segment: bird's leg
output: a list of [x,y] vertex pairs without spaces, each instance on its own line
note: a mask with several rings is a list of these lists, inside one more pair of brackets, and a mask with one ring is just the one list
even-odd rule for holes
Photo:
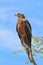
[[25,35],[22,35],[21,37],[21,41],[22,45],[26,48],[26,45],[24,41],[25,37]]
[[26,48],[28,48],[28,45],[25,44],[27,43],[23,42],[25,41],[21,39],[21,41],[22,45]]
[[22,45],[26,48],[30,48],[28,46],[24,41],[26,37],[24,36],[26,35],[22,35],[21,37],[21,41]]

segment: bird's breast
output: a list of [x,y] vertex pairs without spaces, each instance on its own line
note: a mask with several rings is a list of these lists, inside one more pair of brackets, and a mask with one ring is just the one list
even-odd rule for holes
[[23,35],[27,33],[26,32],[24,28],[24,25],[22,24],[18,24],[18,31],[19,35]]

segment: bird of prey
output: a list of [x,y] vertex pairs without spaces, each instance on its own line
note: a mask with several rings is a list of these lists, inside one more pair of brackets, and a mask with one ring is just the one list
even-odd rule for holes
[[32,33],[32,29],[30,24],[28,20],[25,18],[24,14],[20,13],[18,13],[14,16],[18,16],[18,18],[16,28],[17,32],[22,44],[25,48],[28,55],[28,57],[30,61],[31,62],[35,65],[37,64],[35,62],[32,55],[31,44]]

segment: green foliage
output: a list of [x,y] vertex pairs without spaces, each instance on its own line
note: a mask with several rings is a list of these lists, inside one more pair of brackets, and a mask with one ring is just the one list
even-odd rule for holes
[[14,51],[13,54],[15,54],[23,52],[25,49],[21,49],[23,50]]
[[16,54],[24,51],[21,50],[18,50],[18,51],[13,52],[13,54]]
[[38,54],[43,53],[42,51],[43,49],[42,45],[43,47],[43,37],[37,37],[33,36],[33,40],[35,40],[31,43],[33,43],[32,46],[34,46],[33,51],[37,53]]
[[28,61],[26,62],[24,63],[27,64],[30,62]]
[[43,56],[39,57],[42,58],[43,58]]
[[34,36],[32,38],[34,39],[34,43],[38,43],[39,42],[39,38]]

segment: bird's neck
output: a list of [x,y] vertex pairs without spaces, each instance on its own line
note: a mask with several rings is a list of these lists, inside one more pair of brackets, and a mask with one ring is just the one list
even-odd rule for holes
[[19,17],[18,20],[24,19],[24,17]]

